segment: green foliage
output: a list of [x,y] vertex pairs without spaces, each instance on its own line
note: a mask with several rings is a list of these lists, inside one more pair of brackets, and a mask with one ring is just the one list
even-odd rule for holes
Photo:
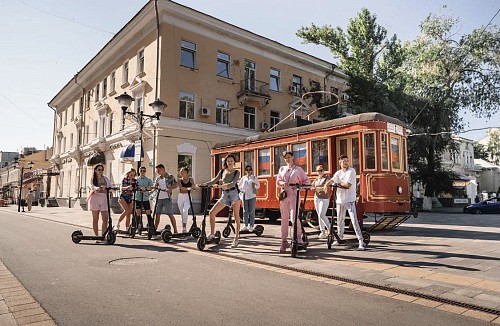
[[483,145],[479,143],[475,142],[473,145],[474,151],[474,158],[479,159],[489,160],[489,154],[486,147]]
[[488,142],[487,147],[488,152],[491,159],[496,165],[500,165],[500,131],[490,130],[488,133],[489,138]]

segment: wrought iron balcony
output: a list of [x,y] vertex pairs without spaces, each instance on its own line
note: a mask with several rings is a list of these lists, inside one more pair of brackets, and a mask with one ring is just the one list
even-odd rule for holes
[[241,80],[240,86],[240,90],[237,96],[239,98],[246,95],[248,96],[271,99],[269,88],[269,83],[257,80],[247,79],[243,79],[245,80]]

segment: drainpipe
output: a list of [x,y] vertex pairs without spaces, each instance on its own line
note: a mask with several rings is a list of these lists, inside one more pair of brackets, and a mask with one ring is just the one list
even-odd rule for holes
[[[77,146],[80,147],[81,153],[82,151],[82,144],[84,137],[85,123],[84,104],[80,103],[79,107],[83,108],[82,109],[82,112],[78,112],[81,114],[82,123],[81,121],[80,137],[80,141],[79,142],[77,138]],[[80,173],[79,171],[78,186],[78,198],[82,198],[82,193],[81,186],[83,182],[83,159],[82,155],[80,155],[79,160],[79,167]],[[82,88],[82,100],[85,99],[85,94],[86,90],[85,89],[82,85],[78,83],[77,79],[78,77],[78,73],[74,75],[75,84],[76,84]]]
[[[50,103],[47,103],[48,107],[54,111],[54,115],[53,132],[53,149],[55,149],[55,134],[57,118],[56,109],[53,107],[52,107]],[[58,184],[59,178],[56,178],[56,185],[55,189],[58,189]],[[46,198],[48,198],[50,194],[48,192],[46,195]],[[55,153],[55,150],[53,150],[53,153]]]

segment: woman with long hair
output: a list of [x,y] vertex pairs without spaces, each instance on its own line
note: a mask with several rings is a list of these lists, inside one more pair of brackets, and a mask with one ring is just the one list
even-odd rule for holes
[[133,210],[134,203],[133,202],[133,193],[137,182],[135,178],[136,174],[136,170],[132,168],[132,169],[125,173],[122,180],[121,191],[122,191],[119,199],[119,203],[123,210],[122,214],[121,214],[117,223],[114,229],[118,231],[120,230],[120,222],[126,217],[126,229],[128,230],[130,223],[130,217]]
[[316,170],[318,176],[312,184],[313,188],[315,191],[314,199],[314,203],[315,209],[317,213],[320,231],[318,238],[321,239],[326,239],[330,228],[330,223],[326,215],[328,208],[330,200],[330,188],[324,188],[325,183],[327,182],[329,178],[324,172],[324,167],[321,165],[317,165]]
[[179,189],[179,194],[177,200],[178,207],[181,214],[182,220],[182,232],[187,234],[187,226],[188,216],[190,205],[188,191],[195,190],[197,189],[196,185],[193,178],[189,176],[189,168],[183,166],[180,170],[180,177],[178,181]]
[[[236,224],[235,233],[235,237],[232,243],[231,247],[236,248],[239,243],[240,215],[239,217],[241,202],[239,196],[239,191],[237,185],[239,179],[240,173],[235,166],[236,160],[233,155],[229,154],[223,159],[223,169],[219,171],[215,178],[198,186],[212,186],[221,188],[222,194],[218,201],[212,208],[209,213],[210,219],[210,224],[211,234],[206,238],[211,239],[215,238],[214,231],[215,233],[215,217],[225,206],[232,207]],[[221,184],[217,183],[221,180]]]
[[[99,214],[100,212],[102,217],[102,221],[101,232],[103,232],[107,227],[108,211],[107,200],[106,196],[108,195],[106,189],[112,186],[110,181],[108,177],[104,176],[104,166],[101,164],[97,164],[94,168],[93,175],[91,179],[90,192],[88,199],[89,209],[91,210],[93,219],[93,227],[94,233],[97,237],[99,235],[98,230]],[[97,243],[101,241],[96,241]]]

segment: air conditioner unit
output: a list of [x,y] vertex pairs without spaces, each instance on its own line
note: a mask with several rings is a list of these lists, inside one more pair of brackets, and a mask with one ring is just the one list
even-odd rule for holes
[[201,107],[200,111],[200,115],[203,116],[210,116],[210,108],[206,107]]
[[269,123],[264,121],[263,121],[261,125],[261,129],[264,130],[270,129],[269,128]]
[[297,91],[297,87],[293,85],[289,86],[289,90],[288,88],[289,93],[296,93]]
[[349,95],[348,95],[344,93],[343,95],[342,93],[342,100],[346,101],[349,100]]

